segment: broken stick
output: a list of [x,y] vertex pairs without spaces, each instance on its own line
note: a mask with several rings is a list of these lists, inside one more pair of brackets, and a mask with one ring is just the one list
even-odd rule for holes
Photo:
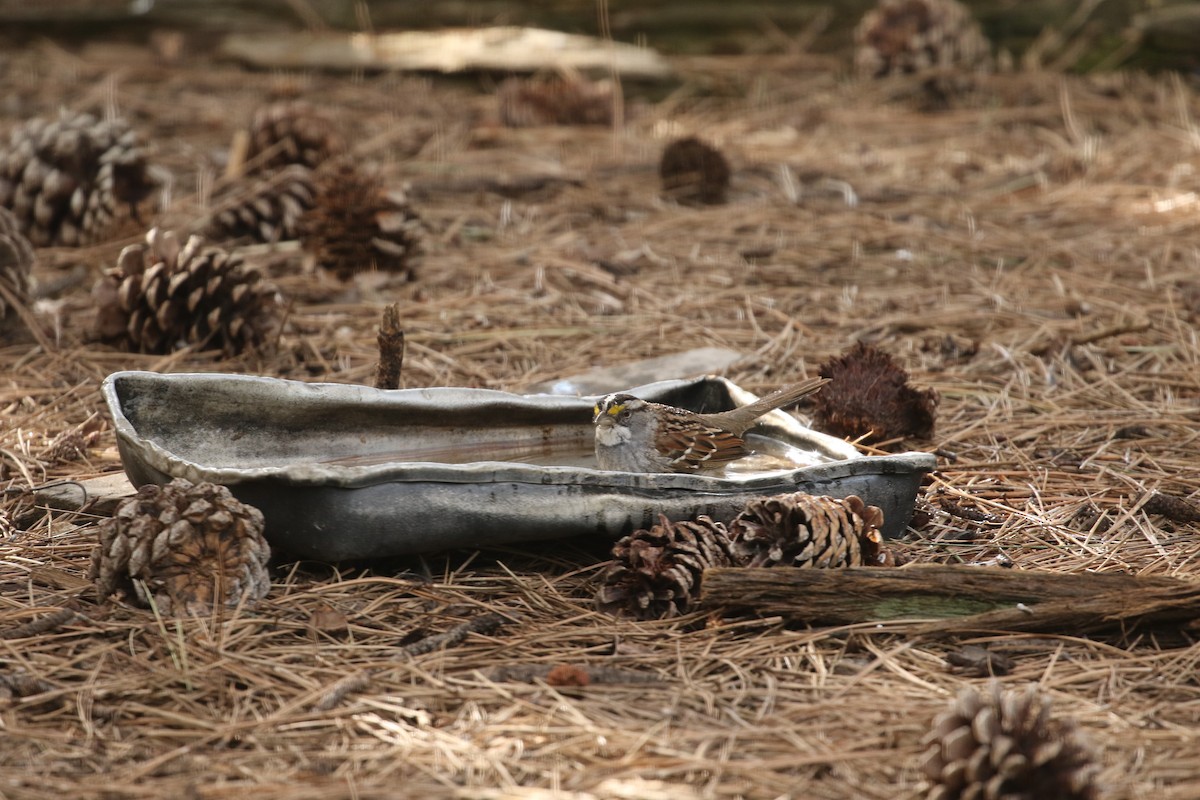
[[[489,635],[511,620],[498,613],[490,612],[467,620],[440,634],[428,636],[399,648],[394,660],[399,660],[420,656],[440,649],[453,647],[462,643],[472,634]],[[373,667],[359,670],[342,677],[325,689],[312,705],[315,711],[327,711],[341,704],[348,695],[369,689],[375,675],[383,671],[383,667]]]
[[375,388],[390,390],[399,389],[405,351],[405,337],[400,325],[398,304],[393,303],[384,309],[377,337],[380,360],[377,368]]

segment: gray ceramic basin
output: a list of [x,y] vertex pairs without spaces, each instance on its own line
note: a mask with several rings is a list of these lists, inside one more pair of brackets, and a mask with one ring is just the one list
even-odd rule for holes
[[[296,556],[325,560],[362,559],[462,547],[470,548],[588,534],[611,539],[655,522],[660,512],[678,520],[701,514],[728,520],[749,497],[798,491],[839,496],[855,494],[884,510],[886,536],[898,536],[910,517],[922,475],[935,467],[934,456],[920,452],[866,458],[844,441],[809,430],[788,414],[773,411],[752,432],[756,455],[722,477],[611,472],[593,468],[590,416],[596,398],[512,394],[496,391],[445,387],[388,391],[355,385],[306,383],[251,376],[216,374],[165,374],[129,371],[111,374],[103,384],[125,470],[133,484],[165,483],[176,477],[226,484],[236,496],[262,510],[271,547]],[[640,397],[702,411],[726,410],[754,398],[724,378],[706,377],[683,381],[662,381],[630,390]]]

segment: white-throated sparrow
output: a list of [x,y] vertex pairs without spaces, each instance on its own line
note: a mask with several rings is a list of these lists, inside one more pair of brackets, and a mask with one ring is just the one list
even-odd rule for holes
[[609,394],[594,406],[595,450],[598,467],[604,470],[635,472],[672,472],[691,473],[722,468],[725,464],[749,454],[742,436],[760,416],[787,405],[819,389],[829,381],[824,378],[814,378],[783,388],[752,403],[725,412],[704,414],[646,401],[628,394]]

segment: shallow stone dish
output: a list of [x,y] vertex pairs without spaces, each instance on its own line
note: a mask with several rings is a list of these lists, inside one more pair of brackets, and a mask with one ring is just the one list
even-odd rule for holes
[[[785,412],[771,412],[750,433],[755,454],[720,476],[621,473],[594,469],[590,416],[596,398],[512,394],[499,391],[443,387],[386,391],[358,385],[300,382],[254,376],[123,371],[106,378],[102,391],[112,414],[124,469],[134,485],[165,483],[176,477],[226,484],[236,496],[262,510],[271,546],[295,556],[324,560],[363,559],[453,548],[471,548],[589,534],[610,539],[655,522],[660,512],[676,520],[702,514],[729,520],[749,497],[798,491],[841,496],[856,494],[885,511],[885,536],[899,536],[910,517],[922,476],[936,466],[934,456],[922,452],[864,457],[845,441],[809,430]],[[629,390],[642,398],[707,412],[727,410],[754,397],[722,377],[657,382]]]

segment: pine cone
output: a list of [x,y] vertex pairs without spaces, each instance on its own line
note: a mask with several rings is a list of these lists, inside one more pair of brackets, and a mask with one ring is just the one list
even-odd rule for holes
[[196,484],[177,478],[165,486],[147,485],[118,505],[113,516],[100,522],[99,544],[93,551],[90,577],[95,580],[101,599],[120,589],[148,606],[152,602],[163,614],[207,614],[217,605],[232,607],[244,602],[251,606],[269,592],[268,560],[270,551],[262,534],[264,525],[260,511],[235,499],[226,487],[205,482]]
[[855,30],[856,53],[855,58],[856,70],[865,77],[883,77],[888,75],[914,73],[937,67],[984,68],[990,64],[990,45],[967,8],[955,0],[881,0],[876,7],[866,13]]
[[642,619],[666,618],[686,613],[699,594],[701,576],[705,568],[731,565],[735,563],[730,551],[730,541],[724,525],[702,515],[694,521],[673,522],[662,516],[659,523],[647,530],[638,530],[618,541],[613,548],[614,563],[604,573],[597,599],[600,610],[615,614],[626,614]]
[[35,246],[82,246],[100,239],[113,224],[123,204],[129,206],[131,215],[136,217],[136,205],[151,193],[156,185],[136,135],[127,122],[120,119],[101,121],[90,115],[62,113],[57,120],[33,119],[12,131],[8,147],[0,150],[0,205],[12,210],[25,234]]
[[830,359],[820,366],[818,374],[832,380],[814,399],[814,420],[817,428],[833,435],[873,442],[909,436],[927,438],[933,435],[938,397],[933,389],[917,389],[908,384],[908,373],[897,364],[889,354],[870,345],[860,342],[844,355]]
[[97,307],[96,332],[100,339],[112,341],[138,352],[165,353],[193,343],[204,349],[220,349],[229,355],[262,346],[278,323],[279,298],[274,288],[263,281],[259,271],[245,267],[240,258],[215,247],[204,248],[201,238],[193,235],[182,248],[175,234],[154,229],[148,233],[145,244],[127,246],[119,256],[117,266],[98,282],[92,294]]
[[503,124],[509,127],[530,127],[548,125],[611,125],[613,120],[613,89],[610,81],[592,82],[579,76],[526,79],[510,78],[501,83],[496,92],[499,103],[499,115]]
[[47,443],[38,454],[39,460],[52,465],[79,460],[85,457],[88,449],[96,444],[103,431],[104,424],[98,413],[94,413],[82,423],[62,431]]
[[660,174],[664,194],[680,203],[723,204],[730,179],[731,171],[727,160],[720,151],[694,137],[687,137],[674,141],[665,148],[660,163]]
[[18,315],[9,313],[11,304],[16,303],[28,306],[30,299],[31,272],[36,258],[31,244],[21,232],[17,218],[5,208],[0,208],[0,327],[7,327]]
[[300,233],[300,221],[304,213],[314,205],[315,193],[311,169],[301,165],[291,165],[258,181],[233,187],[226,197],[218,201],[218,209],[211,214],[205,227],[206,235],[217,241],[244,239],[265,243],[297,239]]
[[920,768],[931,781],[927,800],[1039,800],[1095,800],[1099,793],[1094,779],[1099,770],[1089,750],[1078,737],[1070,720],[1051,720],[1048,701],[1040,697],[1034,684],[1023,692],[1003,691],[997,682],[984,694],[968,686],[944,713],[938,716],[922,743],[929,745]]
[[811,567],[820,568],[887,564],[889,559],[882,545],[882,536],[879,529],[883,522],[883,513],[878,507],[866,505],[859,497],[852,495],[843,499],[797,493],[759,498],[748,502],[743,510],[728,526],[733,540],[732,551],[739,565],[751,567],[778,566]]
[[302,100],[276,103],[260,108],[255,114],[250,125],[248,150],[246,156],[250,172],[269,171],[292,164],[315,168],[344,151],[346,146],[332,119]]
[[317,172],[315,205],[302,220],[302,238],[306,250],[312,253],[321,267],[333,271],[341,280],[347,280],[356,272],[374,269],[403,273],[411,279],[413,264],[420,251],[423,232],[421,220],[402,191],[385,189],[381,179],[376,173],[359,170],[351,162],[341,161]]

